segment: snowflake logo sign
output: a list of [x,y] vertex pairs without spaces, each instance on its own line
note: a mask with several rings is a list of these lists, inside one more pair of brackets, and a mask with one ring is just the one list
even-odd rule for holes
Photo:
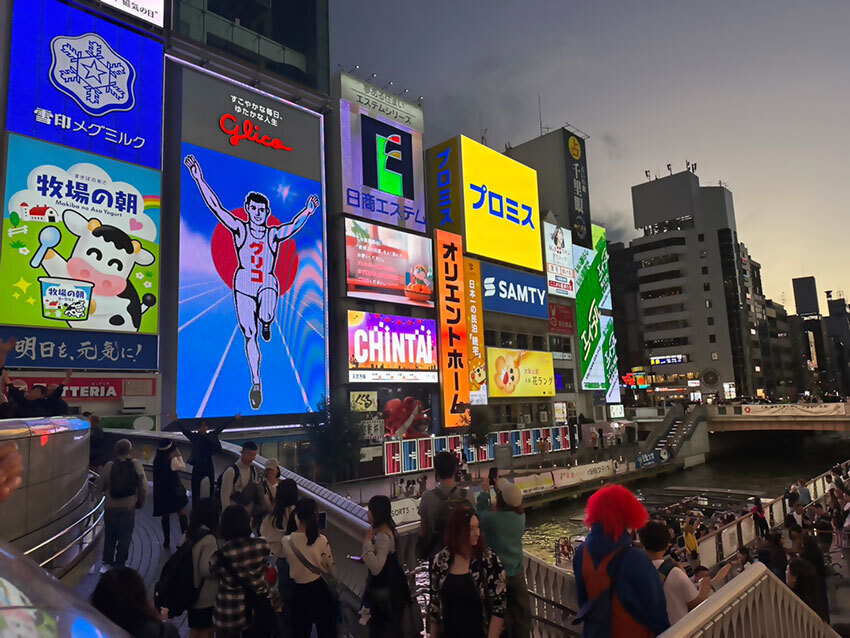
[[135,106],[134,85],[136,73],[134,67],[122,57],[100,36],[93,32],[76,37],[58,36],[51,41],[52,62],[50,72],[50,81],[57,89],[70,97],[88,114],[97,117],[115,111],[129,111]]

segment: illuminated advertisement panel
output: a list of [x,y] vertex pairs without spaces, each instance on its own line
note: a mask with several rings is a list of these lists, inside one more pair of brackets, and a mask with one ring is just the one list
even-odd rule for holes
[[560,305],[549,301],[549,332],[564,335],[573,335],[575,331],[574,311],[572,307]]
[[429,149],[427,153],[429,168],[429,214],[432,226],[439,229],[464,235],[466,252],[539,271],[543,269],[543,259],[536,171],[464,136],[459,136]]
[[429,307],[434,307],[433,294],[433,269],[432,242],[428,238],[350,218],[345,218],[347,294],[351,297]]
[[423,124],[422,109],[363,81],[341,73],[339,109],[340,114],[342,195],[344,213],[421,232],[426,230],[424,191],[422,136]]
[[600,309],[604,310],[612,310],[611,288],[609,266],[609,257],[607,249],[607,234],[605,228],[594,224],[592,227],[592,235],[595,252],[595,258],[597,262],[597,267],[599,271],[599,278],[601,293]]
[[570,231],[550,223],[544,221],[544,241],[547,271],[547,282],[549,294],[563,297],[576,298],[575,278]]
[[464,257],[464,280],[467,315],[468,366],[470,389],[470,404],[475,405],[487,405],[487,381],[486,358],[484,343],[484,319],[482,299],[481,272],[481,263],[477,260]]
[[435,230],[438,290],[437,304],[440,327],[440,374],[443,397],[443,423],[446,428],[458,427],[466,425],[466,404],[470,404],[470,384],[467,366],[469,356],[466,330],[467,326],[463,268],[464,260],[461,237],[441,230]]
[[529,351],[501,348],[487,347],[487,356],[489,394],[491,398],[534,397],[554,396],[555,392],[554,370],[552,354],[548,352]]
[[567,137],[566,150],[567,188],[568,215],[572,234],[572,241],[574,245],[590,249],[594,248],[591,227],[585,139],[571,134]]
[[595,267],[594,250],[574,245],[573,252],[577,285],[576,312],[580,368],[582,376],[582,388],[586,390],[601,390],[605,388],[605,374],[600,346],[602,335],[600,317],[601,290],[599,280],[599,270]]
[[619,403],[621,399],[618,371],[618,359],[616,349],[616,340],[614,330],[614,321],[612,317],[608,316],[601,316],[602,332],[601,346],[605,381],[606,403]]
[[105,4],[117,10],[128,14],[159,27],[163,27],[164,15],[164,0],[100,0]]
[[549,315],[548,304],[548,297],[545,279],[541,276],[484,262],[480,265],[483,287],[483,303],[485,310],[541,319],[548,320]]
[[437,363],[436,322],[431,319],[421,319],[348,310],[348,343],[349,381],[353,383],[364,382],[415,382],[434,383],[438,381]]
[[233,415],[302,415],[312,411],[327,393],[327,367],[324,191],[322,116],[276,98],[181,67],[183,105],[181,171],[177,408],[180,418]]
[[160,172],[19,136],[10,134],[6,175],[6,203],[3,219],[3,243],[0,252],[0,290],[6,291],[0,310],[0,323],[32,327],[151,334],[158,332],[160,204]]
[[163,48],[162,41],[57,0],[18,0],[15,5],[12,23],[12,41],[6,128],[11,131],[156,169],[161,167]]

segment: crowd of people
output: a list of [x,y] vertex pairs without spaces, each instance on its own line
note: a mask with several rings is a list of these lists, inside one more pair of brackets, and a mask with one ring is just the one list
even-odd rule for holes
[[12,382],[5,367],[5,363],[7,356],[15,346],[17,342],[16,338],[12,337],[5,341],[0,340],[0,419],[40,417],[68,414],[69,408],[63,398],[64,388],[72,376],[72,370],[66,370],[63,382],[46,385],[42,384],[34,384],[30,388],[23,382]]

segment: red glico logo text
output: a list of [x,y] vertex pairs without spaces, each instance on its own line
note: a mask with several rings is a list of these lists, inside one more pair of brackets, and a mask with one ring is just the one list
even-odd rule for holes
[[231,137],[229,139],[231,145],[238,146],[241,140],[247,140],[268,147],[278,150],[293,151],[291,147],[284,145],[282,141],[277,138],[273,138],[268,135],[260,135],[260,128],[253,123],[250,119],[245,119],[240,127],[237,117],[231,114],[223,114],[220,119],[220,127],[223,132]]

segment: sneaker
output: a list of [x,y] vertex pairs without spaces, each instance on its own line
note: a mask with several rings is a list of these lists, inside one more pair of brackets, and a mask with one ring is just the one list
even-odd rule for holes
[[266,322],[262,322],[262,337],[264,341],[269,342],[271,337],[270,324]]
[[99,574],[104,574],[110,570],[112,566],[108,564],[104,563],[102,563],[99,569]]
[[258,383],[253,385],[249,395],[250,402],[253,409],[257,410],[261,406],[263,401],[261,384]]

